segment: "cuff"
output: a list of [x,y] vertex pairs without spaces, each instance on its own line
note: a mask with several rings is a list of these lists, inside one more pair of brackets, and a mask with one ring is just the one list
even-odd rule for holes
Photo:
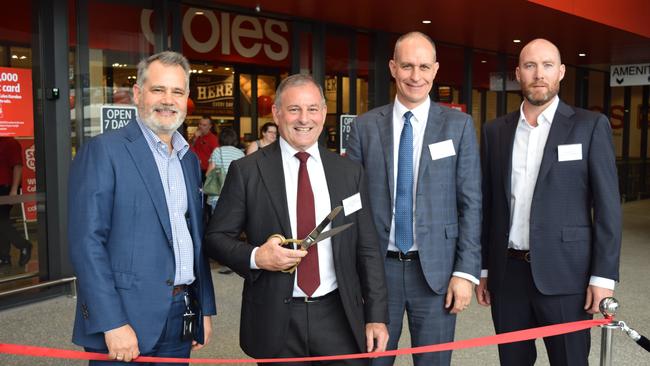
[[487,278],[488,276],[488,270],[486,269],[482,269],[480,275],[481,278]]
[[479,280],[475,277],[472,275],[462,272],[456,272],[456,271],[452,273],[452,276],[463,278],[470,281],[476,285],[480,284],[479,283]]
[[258,247],[253,248],[253,249],[251,253],[250,260],[250,269],[258,269],[260,268],[256,265],[255,258],[256,251],[260,248]]
[[590,278],[589,285],[590,285],[607,289],[612,290],[616,289],[615,288],[615,284],[616,284],[614,280],[596,276],[591,276]]

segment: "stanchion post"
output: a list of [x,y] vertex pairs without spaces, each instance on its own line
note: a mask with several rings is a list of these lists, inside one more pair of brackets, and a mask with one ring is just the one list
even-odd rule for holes
[[614,297],[603,298],[599,305],[599,308],[603,316],[612,320],[609,324],[602,325],[601,339],[601,343],[600,366],[612,366],[612,356],[613,334],[613,330],[618,329],[619,328],[618,323],[614,322],[613,317],[615,316],[619,306],[618,302]]
[[70,288],[70,292],[69,296],[75,299],[77,298],[77,297],[76,278],[76,276],[69,284]]

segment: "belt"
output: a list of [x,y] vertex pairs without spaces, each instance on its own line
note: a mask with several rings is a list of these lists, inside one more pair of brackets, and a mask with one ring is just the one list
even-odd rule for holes
[[511,258],[521,260],[530,263],[531,261],[530,251],[528,250],[518,250],[510,248],[508,248],[507,255]]
[[292,301],[295,302],[313,303],[322,301],[335,296],[338,296],[338,289],[336,289],[325,295],[317,297],[292,297]]
[[182,292],[184,292],[188,289],[188,285],[178,285],[173,287],[172,296],[175,296]]
[[402,253],[401,251],[387,251],[386,257],[389,258],[397,259],[401,261],[410,261],[419,260],[419,256],[418,251],[410,251],[406,253]]

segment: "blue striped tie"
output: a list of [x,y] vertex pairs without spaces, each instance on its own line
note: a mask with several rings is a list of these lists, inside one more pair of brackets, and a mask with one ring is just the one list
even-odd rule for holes
[[404,253],[408,252],[413,244],[413,184],[414,180],[413,173],[413,133],[410,120],[413,115],[411,111],[407,111],[404,115],[405,122],[401,133],[398,154],[398,165],[396,195],[395,208],[395,245]]

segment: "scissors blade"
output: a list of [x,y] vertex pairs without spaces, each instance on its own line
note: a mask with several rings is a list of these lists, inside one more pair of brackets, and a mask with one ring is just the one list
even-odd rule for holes
[[303,241],[303,246],[307,244],[307,247],[311,246],[311,241],[312,243],[339,213],[343,208],[342,206],[337,206],[323,219],[319,225],[315,227]]
[[325,232],[321,233],[316,239],[307,243],[304,241],[301,243],[302,249],[306,249],[305,250],[321,241],[322,241],[331,237],[347,229],[353,225],[353,223],[348,223],[343,225],[342,225]]

